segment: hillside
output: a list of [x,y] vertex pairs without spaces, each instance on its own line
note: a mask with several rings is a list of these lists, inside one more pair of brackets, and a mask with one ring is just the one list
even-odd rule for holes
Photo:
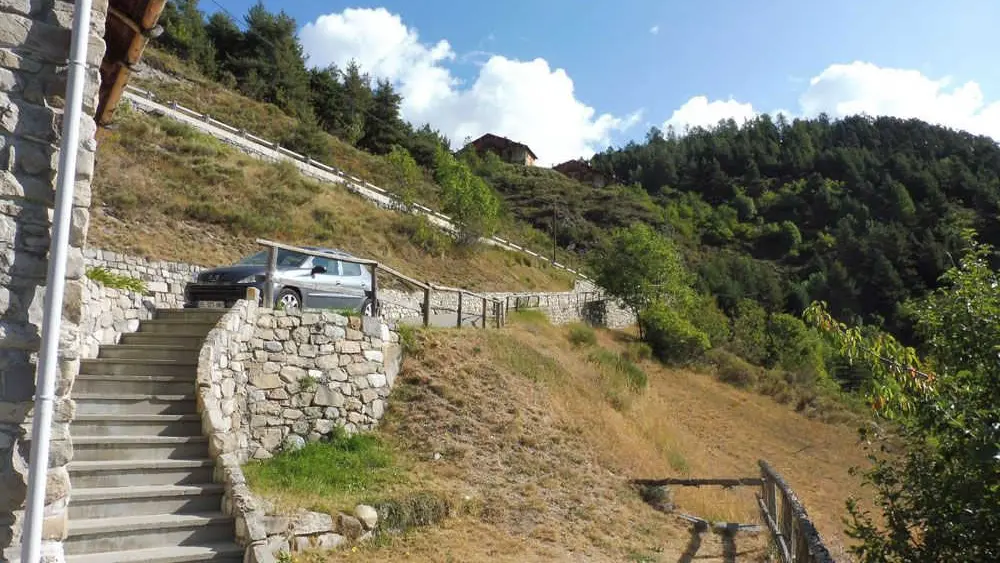
[[567,273],[533,263],[525,257],[491,248],[473,252],[456,247],[446,235],[413,217],[379,209],[345,190],[303,178],[292,165],[257,161],[214,139],[168,119],[121,111],[113,128],[98,132],[99,149],[93,188],[93,205],[89,241],[92,246],[150,257],[211,266],[228,263],[259,248],[253,243],[255,236],[296,244],[317,244],[342,248],[358,255],[378,259],[394,267],[437,282],[485,290],[520,288],[564,290],[573,285]]
[[[279,474],[259,471],[275,461],[249,465],[248,476],[256,489],[285,509],[341,510],[360,500],[371,502],[424,498],[422,506],[432,505],[425,493],[450,502],[455,515],[437,524],[414,528],[403,536],[385,537],[358,552],[336,552],[302,557],[298,561],[636,561],[672,563],[681,560],[722,561],[719,537],[707,533],[699,550],[682,560],[691,538],[687,523],[645,505],[627,480],[673,476],[716,477],[755,475],[759,457],[771,461],[796,489],[835,554],[841,555],[844,542],[841,521],[846,496],[860,490],[846,468],[864,462],[852,427],[812,421],[767,398],[741,391],[701,374],[643,361],[622,371],[614,358],[628,349],[628,336],[600,330],[594,344],[572,345],[583,328],[554,327],[531,316],[520,316],[503,331],[433,330],[416,335],[392,396],[386,418],[375,435],[386,450],[371,459],[379,469],[358,474],[358,466],[350,463],[333,473],[329,464],[310,469],[289,458]],[[756,522],[758,517],[750,490],[676,489],[677,510],[715,520]],[[741,560],[761,560],[764,537],[739,536],[736,547]],[[336,479],[338,486],[321,484]]]
[[[196,66],[166,51],[151,48],[145,52],[144,59],[131,83],[155,94],[159,99],[173,101],[266,139],[278,142],[283,146],[329,165],[334,166],[391,192],[402,194],[399,177],[386,156],[363,150],[320,128],[311,117],[300,118],[272,103],[255,99],[205,76]],[[406,147],[420,165],[418,181],[408,188],[409,194],[414,200],[434,209],[441,210],[440,187],[435,184],[431,165],[435,148],[441,139],[425,127],[410,134]],[[499,233],[508,240],[548,253],[552,247],[549,223],[535,225],[519,212],[518,207],[508,205]],[[564,244],[557,247],[557,259],[564,264],[579,266],[582,261],[577,253],[566,251]]]

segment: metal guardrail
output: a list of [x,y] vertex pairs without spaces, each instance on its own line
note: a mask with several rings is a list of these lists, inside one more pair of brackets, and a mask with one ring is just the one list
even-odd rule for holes
[[[370,199],[360,188],[372,191],[387,199],[399,210],[408,210],[396,194],[354,176],[339,168],[321,163],[306,155],[302,155],[283,147],[277,142],[258,137],[244,130],[214,119],[208,114],[203,114],[172,101],[159,102],[153,92],[129,85],[124,88],[133,95],[144,99],[149,102],[161,104],[173,110],[256,144],[274,151],[281,156],[298,161],[305,165],[336,176],[353,192]],[[543,253],[538,253],[497,236],[492,236],[484,241],[512,251],[523,253],[546,262],[583,280],[592,281],[589,277],[574,269],[548,258]],[[445,222],[446,225],[437,225],[454,232],[459,222],[446,215],[416,202],[409,211],[416,210],[422,214]]]
[[328,253],[262,239],[256,239],[256,243],[268,249],[268,262],[263,299],[265,304],[272,304],[274,300],[274,279],[277,272],[277,250],[285,250],[306,255],[326,258],[333,260],[361,265],[370,269],[372,282],[371,292],[373,305],[373,313],[378,316],[378,272],[383,272],[407,283],[422,289],[424,293],[424,300],[422,308],[424,327],[430,326],[432,291],[458,293],[457,328],[461,328],[463,319],[462,310],[464,296],[482,300],[482,329],[488,326],[488,303],[492,303],[493,314],[496,328],[502,328],[506,323],[506,314],[502,301],[461,288],[456,288],[419,281],[377,261],[351,257]]

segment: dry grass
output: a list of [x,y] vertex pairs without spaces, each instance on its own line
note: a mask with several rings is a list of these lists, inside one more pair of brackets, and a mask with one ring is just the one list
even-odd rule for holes
[[[502,331],[431,331],[420,334],[420,352],[407,359],[380,434],[405,456],[413,476],[408,487],[429,488],[472,499],[481,510],[356,551],[308,555],[301,561],[680,561],[691,539],[687,525],[644,504],[627,480],[670,476],[729,477],[757,475],[757,459],[768,459],[794,487],[835,553],[843,553],[842,519],[845,496],[860,489],[846,469],[864,461],[852,428],[813,421],[766,397],[735,389],[710,377],[642,362],[649,381],[645,391],[632,391],[624,408],[610,400],[603,366],[588,359],[589,349],[577,347],[567,338],[571,330],[528,321]],[[675,490],[676,510],[716,521],[758,522],[751,490],[723,491],[707,488]],[[760,560],[765,552],[763,537],[740,536],[736,545],[741,560]],[[695,556],[699,560],[721,560],[723,547],[715,534],[706,534]],[[599,330],[597,346],[620,353],[624,347],[617,336]],[[399,495],[406,486],[386,492]]]
[[254,237],[264,237],[295,244],[315,244],[342,248],[360,256],[373,258],[422,278],[481,290],[522,288],[541,289],[565,289],[571,286],[569,275],[541,264],[535,265],[514,254],[490,248],[475,252],[452,248],[436,248],[415,236],[414,218],[376,208],[350,192],[303,178],[290,164],[272,164],[250,158],[220,142],[170,120],[135,114],[120,114],[115,129],[99,131],[99,150],[89,242],[94,246],[149,257],[208,265],[225,264],[256,249]]

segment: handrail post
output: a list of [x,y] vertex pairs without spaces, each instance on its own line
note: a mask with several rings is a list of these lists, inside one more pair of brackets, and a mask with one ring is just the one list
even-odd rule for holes
[[483,297],[482,300],[482,328],[485,329],[487,328],[487,298]]
[[423,324],[425,328],[430,327],[431,307],[431,287],[429,283],[424,290],[423,313]]
[[273,246],[268,246],[268,265],[266,274],[264,294],[264,306],[271,308],[275,307],[275,285],[274,280],[277,269],[277,249]]
[[377,277],[378,265],[374,263],[371,267],[371,278],[372,286],[371,284],[372,302],[372,317],[379,317],[378,304],[378,286]]
[[457,316],[457,322],[456,327],[461,329],[462,325],[462,312],[463,298],[463,294],[460,290],[458,293]]

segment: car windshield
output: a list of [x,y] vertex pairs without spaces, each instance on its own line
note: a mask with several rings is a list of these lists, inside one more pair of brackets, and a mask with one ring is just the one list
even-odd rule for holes
[[[307,255],[286,250],[278,250],[277,263],[277,267],[299,267],[308,259]],[[259,265],[266,266],[268,262],[268,251],[264,250],[242,259],[236,264],[241,265]]]

